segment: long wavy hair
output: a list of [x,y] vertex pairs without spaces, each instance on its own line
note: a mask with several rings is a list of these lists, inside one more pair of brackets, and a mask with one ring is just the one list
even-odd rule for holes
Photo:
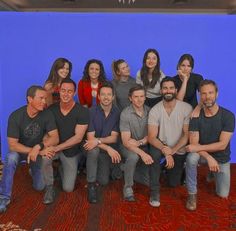
[[[160,79],[161,74],[160,69],[160,57],[158,51],[154,49],[148,49],[144,54],[143,61],[143,65],[140,72],[141,78],[141,79],[143,82],[144,87],[146,88],[151,87],[149,88],[154,88],[156,84]],[[156,55],[157,59],[157,63],[152,73],[152,78],[151,82],[149,81],[148,76],[149,72],[149,68],[146,65],[146,61],[149,53],[154,53]]]
[[100,60],[94,59],[90,59],[92,60],[88,60],[84,68],[82,80],[88,81],[90,80],[89,71],[89,66],[94,63],[98,64],[100,68],[100,74],[99,72],[98,82],[102,83],[106,81],[106,77],[104,68],[103,64]]
[[66,78],[70,78],[71,77],[72,65],[72,64],[68,59],[64,58],[59,58],[55,60],[52,66],[48,77],[46,81],[45,80],[45,84],[48,83],[52,83],[53,86],[55,86],[59,85],[62,79],[58,74],[58,70],[63,68],[66,62],[69,66],[69,72]]

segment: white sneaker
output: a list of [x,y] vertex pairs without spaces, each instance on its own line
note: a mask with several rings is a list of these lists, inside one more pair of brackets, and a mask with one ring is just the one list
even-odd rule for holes
[[160,201],[157,200],[153,198],[150,198],[149,203],[152,207],[159,207],[160,205]]

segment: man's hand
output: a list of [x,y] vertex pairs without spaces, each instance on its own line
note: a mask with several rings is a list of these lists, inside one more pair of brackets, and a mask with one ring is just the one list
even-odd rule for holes
[[154,162],[152,158],[149,154],[146,153],[140,156],[143,161],[146,165],[149,165],[153,163]]
[[166,158],[166,163],[165,167],[168,169],[170,169],[174,167],[174,160],[172,155],[168,155],[164,157]]
[[38,144],[36,145],[32,148],[28,154],[27,161],[27,163],[30,163],[30,161],[34,161],[35,162],[40,151],[40,147]]
[[47,157],[48,159],[52,159],[55,154],[56,154],[55,147],[51,146],[46,148],[44,148],[41,152],[40,150],[40,155]]
[[215,172],[220,172],[220,168],[218,163],[213,157],[209,155],[207,158],[207,160],[210,171]]
[[85,144],[83,146],[85,149],[86,150],[88,151],[93,149],[94,148],[98,145],[98,140],[96,139],[92,139],[90,140],[86,140]]
[[190,144],[186,146],[186,151],[189,152],[197,152],[202,151],[200,149],[200,145],[198,144]]
[[108,147],[107,152],[110,157],[111,157],[112,161],[112,163],[119,163],[121,161],[121,157],[119,153],[114,149],[110,147]]

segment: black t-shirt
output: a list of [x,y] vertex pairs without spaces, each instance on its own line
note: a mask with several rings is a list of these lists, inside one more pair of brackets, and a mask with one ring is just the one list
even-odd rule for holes
[[50,110],[45,110],[38,113],[38,115],[33,118],[30,118],[27,112],[27,106],[23,106],[15,111],[9,116],[8,123],[7,136],[13,138],[19,139],[19,143],[29,147],[32,147],[41,142],[42,142],[44,135],[51,131],[56,129],[56,126],[54,117]]
[[[217,114],[211,117],[206,117],[203,110],[201,110],[199,117],[200,118],[194,118],[190,121],[189,130],[190,131],[199,131],[199,143],[203,145],[205,144],[209,144],[214,143],[219,141],[219,138],[222,131],[229,132],[234,132],[235,126],[235,117],[233,113],[228,110],[221,107],[219,107]],[[230,159],[230,143],[229,143],[226,148],[225,150],[212,153],[212,157],[213,157],[220,163],[225,163],[229,161]]]
[[[200,83],[203,78],[201,75],[193,73],[191,73],[187,84],[186,91],[183,101],[188,103],[194,108],[196,107],[198,103],[197,100],[197,93],[199,86]],[[173,77],[176,84],[177,90],[179,91],[182,85],[182,82],[179,76],[180,75],[177,75]]]
[[[89,113],[88,109],[76,103],[69,113],[67,115],[63,115],[61,112],[59,103],[55,103],[57,104],[54,104],[50,107],[49,108],[53,113],[55,117],[56,123],[59,133],[60,143],[64,142],[70,138],[75,135],[75,129],[76,125],[85,125],[89,123]],[[80,146],[81,145],[77,144],[72,147],[63,151],[64,155],[68,157],[72,157],[78,154],[80,150]]]

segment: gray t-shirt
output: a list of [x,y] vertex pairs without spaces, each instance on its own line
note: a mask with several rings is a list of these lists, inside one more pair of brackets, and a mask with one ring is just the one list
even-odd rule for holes
[[126,107],[129,105],[130,105],[130,101],[128,95],[130,88],[131,88],[137,85],[135,79],[131,77],[129,77],[127,81],[123,82],[123,81],[112,80],[112,82],[115,92],[115,102],[114,102],[116,105],[120,110],[121,111]]
[[131,133],[131,138],[135,139],[136,140],[140,140],[147,136],[147,130],[148,114],[150,109],[145,104],[144,107],[144,113],[143,117],[140,117],[135,111],[132,105],[130,105],[123,110],[120,117],[120,130],[121,132],[128,131]]
[[[155,105],[150,111],[148,120],[148,124],[158,126],[158,138],[162,142],[166,144],[170,147],[174,147],[178,142],[182,135],[183,129],[183,125],[185,124],[189,124],[190,115],[192,111],[192,106],[187,103],[177,100],[176,99],[176,104],[173,110],[169,116],[165,109],[162,101]],[[176,152],[179,154],[185,154],[185,149],[181,149]]]

